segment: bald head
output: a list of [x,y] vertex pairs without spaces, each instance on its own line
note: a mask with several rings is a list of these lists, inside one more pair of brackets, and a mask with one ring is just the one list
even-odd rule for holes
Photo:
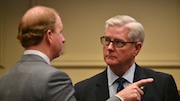
[[22,18],[19,24],[18,31],[18,35],[17,37],[21,43],[23,47],[27,48],[28,47],[39,44],[43,38],[44,34],[47,30],[51,30],[53,31],[55,30],[55,26],[57,17],[57,15],[59,16],[57,11],[52,8],[41,6],[35,6],[27,11]]

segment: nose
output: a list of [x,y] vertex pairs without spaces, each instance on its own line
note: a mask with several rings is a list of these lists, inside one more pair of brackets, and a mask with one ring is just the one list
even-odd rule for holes
[[113,42],[110,42],[108,46],[108,49],[113,50],[114,48]]
[[65,41],[66,41],[64,36],[62,34],[62,42],[65,43]]

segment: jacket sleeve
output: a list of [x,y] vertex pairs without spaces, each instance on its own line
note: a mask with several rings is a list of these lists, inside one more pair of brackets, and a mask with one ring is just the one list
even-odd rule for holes
[[166,86],[165,89],[165,101],[180,101],[179,98],[177,87],[175,82],[172,76],[171,77],[171,74],[167,80]]
[[121,99],[116,96],[113,96],[108,99],[105,101],[123,101]]
[[60,71],[56,71],[56,72],[51,74],[51,77],[50,75],[48,82],[47,80],[47,85],[46,90],[44,96],[44,101],[76,101],[74,94],[75,91],[73,87],[72,82],[68,75],[64,72]]

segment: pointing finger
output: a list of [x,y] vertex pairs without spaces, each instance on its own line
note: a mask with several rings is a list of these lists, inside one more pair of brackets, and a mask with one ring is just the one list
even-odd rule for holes
[[146,78],[148,79],[143,79],[136,82],[135,81],[135,85],[138,85],[136,86],[141,87],[146,84],[153,82],[155,80],[152,78]]

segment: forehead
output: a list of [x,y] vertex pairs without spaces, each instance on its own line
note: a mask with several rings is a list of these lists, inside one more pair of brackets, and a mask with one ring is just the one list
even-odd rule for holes
[[57,29],[58,27],[61,31],[63,28],[63,24],[61,19],[59,15],[56,15],[56,23]]
[[124,38],[128,37],[128,34],[130,30],[128,27],[124,26],[111,26],[107,27],[107,28],[105,32],[106,36],[113,38],[119,38],[124,37]]

